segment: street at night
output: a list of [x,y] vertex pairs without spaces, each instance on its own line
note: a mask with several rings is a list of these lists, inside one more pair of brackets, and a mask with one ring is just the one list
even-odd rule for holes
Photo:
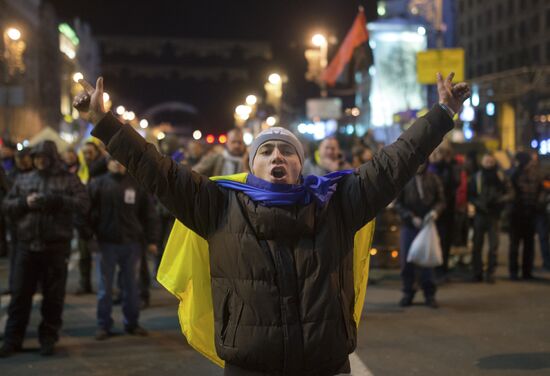
[[210,376],[549,375],[550,363],[550,0],[264,0],[258,1],[0,0],[0,375],[169,375]]
[[[374,280],[368,288],[367,299],[358,336],[358,344],[354,361],[353,376],[382,375],[430,375],[447,374],[458,375],[546,375],[550,365],[550,328],[547,323],[550,318],[550,300],[545,298],[550,286],[550,273],[540,272],[540,279],[532,282],[511,282],[506,279],[504,251],[501,265],[497,274],[497,283],[478,285],[463,281],[464,276],[457,272],[454,277],[458,282],[441,287],[440,310],[432,310],[419,303],[411,308],[403,309],[397,305],[400,296],[398,271],[389,269],[371,271]],[[43,359],[38,354],[39,345],[36,339],[37,311],[33,313],[24,352],[1,362],[0,368],[5,374],[14,376],[71,374],[76,375],[147,375],[152,374],[201,376],[222,375],[221,369],[200,355],[187,344],[179,329],[176,299],[161,288],[154,288],[151,306],[142,312],[142,323],[150,332],[149,337],[135,337],[122,334],[120,306],[115,306],[114,311],[118,335],[105,342],[94,341],[96,301],[93,296],[78,297],[71,293],[76,287],[74,268],[69,281],[65,319],[58,357]],[[5,296],[2,300],[2,325],[5,318]],[[2,263],[2,279],[6,279],[6,264]],[[39,306],[40,296],[35,295],[35,305]]]

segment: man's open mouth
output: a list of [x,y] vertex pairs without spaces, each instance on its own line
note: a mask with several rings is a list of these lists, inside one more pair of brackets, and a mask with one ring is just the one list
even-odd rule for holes
[[285,168],[281,166],[276,166],[278,167],[274,167],[271,171],[271,175],[276,179],[281,179],[285,177],[287,173]]

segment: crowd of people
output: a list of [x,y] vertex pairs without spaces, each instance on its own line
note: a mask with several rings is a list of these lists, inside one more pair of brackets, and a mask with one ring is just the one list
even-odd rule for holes
[[[139,325],[139,311],[149,305],[149,287],[151,283],[147,254],[154,255],[157,268],[175,217],[137,183],[124,166],[111,157],[98,139],[93,138],[83,143],[79,150],[71,149],[58,153],[55,143],[48,141],[17,151],[8,142],[3,145],[0,173],[0,193],[3,200],[1,222],[0,253],[9,255],[9,282],[3,294],[12,294],[0,356],[7,356],[21,349],[32,306],[32,296],[39,288],[43,296],[42,319],[38,332],[42,355],[52,355],[61,325],[71,245],[79,254],[79,282],[76,294],[93,294],[92,264],[95,259],[97,295],[97,340],[105,340],[111,336],[114,323],[111,315],[113,303],[121,302],[124,330],[131,335],[147,335],[147,331]],[[437,309],[436,292],[438,283],[448,280],[451,247],[468,245],[468,228],[473,230],[471,281],[494,283],[501,228],[509,232],[509,279],[533,279],[535,234],[539,239],[544,268],[550,271],[550,254],[548,241],[550,188],[541,171],[536,154],[525,152],[516,153],[509,169],[500,168],[494,153],[484,152],[478,155],[453,153],[449,144],[444,143],[435,150],[406,185],[393,204],[401,219],[400,254],[403,297],[399,303],[403,307],[412,306],[418,274],[426,305]],[[206,176],[230,175],[250,170],[249,155],[240,128],[228,132],[227,144],[211,147],[193,140],[173,155],[179,162]],[[302,175],[325,175],[332,172],[358,168],[371,159],[381,147],[369,132],[365,137],[353,139],[348,150],[342,150],[336,137],[327,137],[312,149],[305,145],[303,150],[312,150],[304,158]],[[413,240],[428,220],[436,221],[444,263],[435,269],[418,267],[407,261],[407,254]],[[483,256],[485,234],[489,240],[487,263]]]

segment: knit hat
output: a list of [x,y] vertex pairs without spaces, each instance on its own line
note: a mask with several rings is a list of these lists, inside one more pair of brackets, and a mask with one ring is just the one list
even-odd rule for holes
[[293,146],[295,149],[303,167],[304,159],[304,152],[302,144],[294,134],[288,130],[284,128],[278,127],[272,127],[261,132],[254,140],[250,146],[249,153],[249,167],[252,172],[253,161],[260,146],[266,142],[276,140],[285,142]]

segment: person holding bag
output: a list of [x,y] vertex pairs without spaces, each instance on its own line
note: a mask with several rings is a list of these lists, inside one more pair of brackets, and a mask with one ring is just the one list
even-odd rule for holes
[[405,186],[396,200],[396,208],[402,220],[400,236],[401,274],[403,286],[403,297],[398,304],[403,307],[411,306],[416,292],[415,287],[415,280],[417,269],[420,274],[421,286],[424,293],[426,305],[437,309],[438,305],[435,298],[436,288],[434,277],[433,268],[429,267],[419,267],[408,260],[409,251],[413,242],[425,223],[436,220],[445,208],[445,198],[442,183],[436,175],[426,170],[426,163],[419,167],[415,176]]

